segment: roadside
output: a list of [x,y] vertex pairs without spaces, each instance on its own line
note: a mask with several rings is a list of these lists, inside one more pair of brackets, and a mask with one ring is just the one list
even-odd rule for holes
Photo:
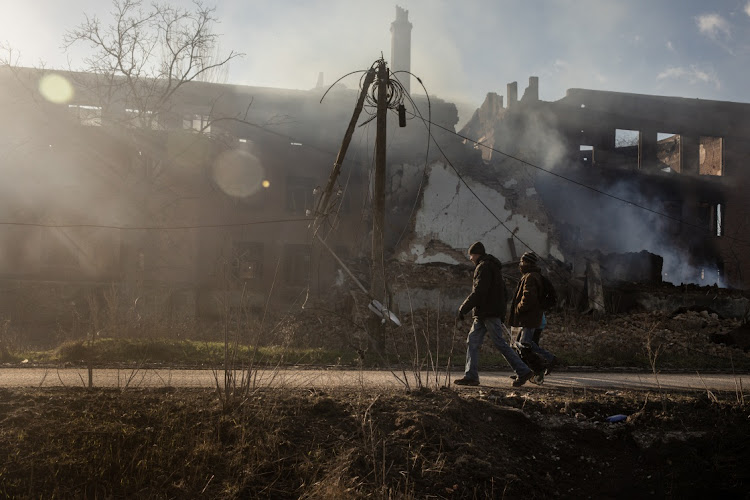
[[351,388],[299,388],[280,386],[282,390],[263,388],[226,395],[211,389],[136,389],[28,388],[0,390],[0,496],[11,498],[348,498],[687,498],[745,498],[750,486],[750,415],[743,399],[733,393],[607,390],[593,388],[507,388],[483,387],[455,390],[414,390]]

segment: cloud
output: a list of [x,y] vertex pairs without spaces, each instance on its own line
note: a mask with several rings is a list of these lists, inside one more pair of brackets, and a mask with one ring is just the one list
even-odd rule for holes
[[724,37],[728,38],[730,35],[730,27],[728,22],[721,15],[714,13],[709,14],[704,14],[696,17],[696,22],[700,32],[705,35],[714,40]]
[[669,67],[667,68],[657,75],[657,80],[665,80],[669,79],[684,80],[691,84],[702,83],[713,84],[717,89],[721,89],[721,83],[719,80],[717,75],[712,71],[703,70],[694,65],[687,67]]
[[750,1],[748,1],[744,8],[744,12],[749,16],[750,16]]
[[673,43],[671,41],[667,41],[666,44],[666,48],[670,51],[674,52],[675,50]]

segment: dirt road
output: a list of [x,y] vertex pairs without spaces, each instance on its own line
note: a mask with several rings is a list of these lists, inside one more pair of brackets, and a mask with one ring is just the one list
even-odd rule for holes
[[[722,391],[736,391],[749,384],[750,375],[714,374],[660,374],[656,376],[651,373],[601,373],[564,371],[548,376],[544,384],[545,388],[639,389],[650,390],[667,389],[671,390]],[[312,387],[316,388],[333,387],[407,387],[414,388],[420,386],[413,372],[365,371],[330,369],[281,369],[277,370],[262,370],[255,373],[253,379],[256,386]],[[210,370],[146,369],[94,369],[93,374],[93,385],[97,387],[216,387],[217,381],[223,386],[224,373]],[[85,386],[89,382],[86,368],[0,368],[0,387],[26,387]],[[482,372],[481,377],[482,386],[493,388],[511,387],[510,372]],[[435,373],[421,372],[421,386],[436,387]],[[438,374],[438,385],[446,384],[446,375],[444,371]],[[462,373],[452,372],[450,381],[461,377]],[[535,387],[529,383],[526,387]]]

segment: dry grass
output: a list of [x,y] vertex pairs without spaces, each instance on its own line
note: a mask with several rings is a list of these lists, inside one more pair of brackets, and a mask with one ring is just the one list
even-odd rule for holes
[[[11,498],[397,498],[491,498],[608,497],[639,497],[732,496],[750,486],[748,437],[750,429],[744,410],[733,401],[734,394],[717,394],[713,403],[700,395],[666,394],[670,401],[668,413],[641,393],[560,390],[498,391],[485,390],[390,392],[291,390],[255,390],[234,408],[223,405],[212,390],[103,390],[71,389],[0,390],[0,496]],[[619,412],[634,416],[623,424],[606,424],[605,417]]]

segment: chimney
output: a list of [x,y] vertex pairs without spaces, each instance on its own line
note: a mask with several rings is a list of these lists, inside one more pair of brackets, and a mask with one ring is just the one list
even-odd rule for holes
[[531,76],[529,79],[529,84],[524,94],[523,99],[524,101],[528,100],[534,102],[539,100],[539,78],[535,76]]
[[507,93],[508,101],[507,105],[508,109],[515,106],[518,100],[518,95],[517,82],[507,83]]
[[[408,20],[408,11],[396,5],[396,20],[391,23],[391,55],[390,66],[391,72],[404,71],[410,71],[411,41],[411,33],[412,25]],[[407,73],[402,73],[394,76],[400,81],[407,93],[410,91],[410,82],[411,76]]]

